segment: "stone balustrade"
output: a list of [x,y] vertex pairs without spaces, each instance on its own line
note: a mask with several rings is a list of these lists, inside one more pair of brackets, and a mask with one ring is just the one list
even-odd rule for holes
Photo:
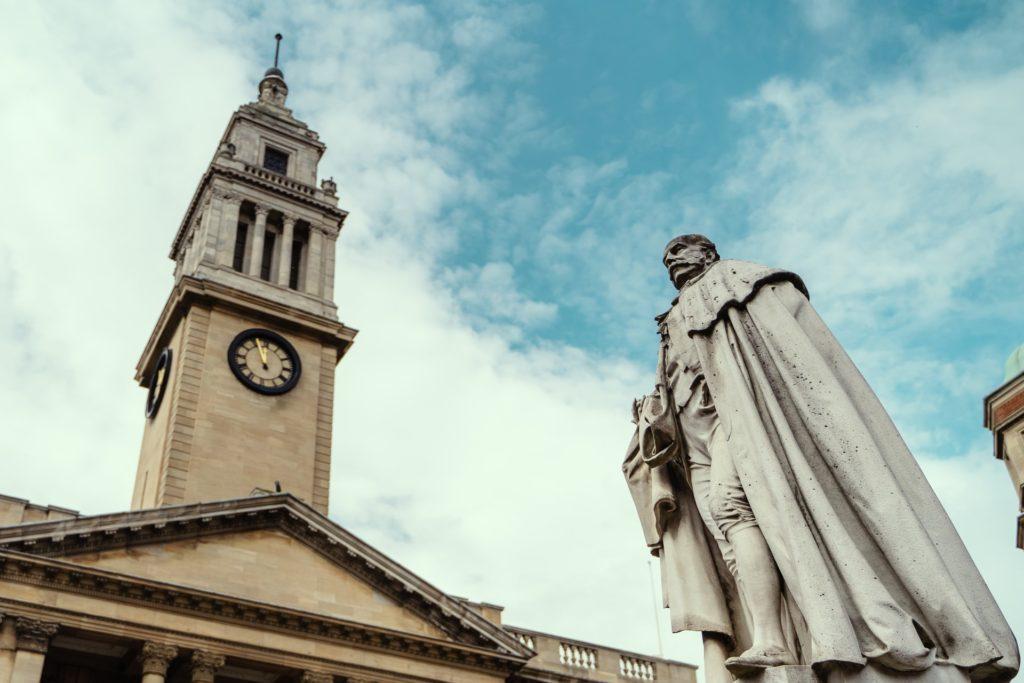
[[537,653],[523,672],[523,680],[550,680],[550,675],[554,674],[580,681],[659,681],[663,683],[696,683],[696,666],[675,661],[602,646],[595,644],[513,627],[505,627],[519,642]]
[[656,680],[656,665],[654,661],[624,654],[619,656],[619,667],[620,675],[626,678],[651,681]]
[[559,658],[561,663],[571,667],[591,669],[597,669],[597,649],[569,642],[561,642],[559,645]]
[[271,182],[284,187],[290,190],[312,197],[316,195],[316,188],[288,177],[251,164],[244,164],[245,171],[263,180]]

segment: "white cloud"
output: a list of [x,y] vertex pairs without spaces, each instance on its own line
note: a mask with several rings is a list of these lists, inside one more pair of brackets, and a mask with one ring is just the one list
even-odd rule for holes
[[468,312],[483,319],[506,321],[520,327],[530,327],[553,321],[557,313],[557,305],[530,299],[521,294],[515,282],[513,266],[506,262],[489,262],[484,265],[458,269],[451,272],[448,279],[458,298]]
[[[0,113],[10,165],[2,180],[13,193],[5,209],[9,227],[0,237],[2,341],[25,361],[17,380],[0,386],[5,493],[93,512],[127,508],[141,431],[143,394],[130,380],[133,366],[171,284],[167,248],[191,191],[232,109],[253,97],[262,63],[251,64],[244,45],[284,22],[303,43],[284,43],[291,104],[331,146],[322,171],[340,180],[344,206],[353,212],[339,247],[337,298],[345,321],[362,329],[356,346],[338,370],[332,515],[446,590],[507,605],[512,622],[642,650],[653,648],[646,552],[618,466],[629,434],[628,401],[648,383],[629,363],[599,359],[557,344],[512,349],[520,325],[549,321],[556,307],[520,294],[510,264],[498,261],[453,276],[451,291],[439,277],[435,257],[456,244],[459,230],[438,220],[446,207],[485,191],[464,151],[480,117],[496,117],[504,96],[482,96],[471,90],[472,65],[443,55],[450,31],[420,7],[350,3],[337,13],[296,7],[289,18],[268,13],[251,19],[204,5],[201,23],[181,11],[132,4],[111,8],[115,23],[78,6],[30,6],[2,31],[17,98]],[[461,305],[504,309],[507,324],[478,331]],[[692,639],[683,639],[671,651],[693,659]]]
[[793,4],[799,9],[809,27],[815,31],[827,31],[842,25],[851,12],[851,3],[847,0],[793,0]]
[[[286,25],[285,69],[292,91],[290,102],[330,146],[322,174],[337,177],[350,218],[338,251],[337,297],[343,320],[362,331],[338,373],[332,515],[445,590],[507,605],[510,622],[650,652],[654,648],[646,559],[640,532],[618,467],[629,431],[629,399],[648,388],[647,369],[563,345],[536,341],[526,333],[562,311],[563,299],[625,336],[654,341],[648,317],[665,303],[650,296],[664,280],[656,262],[664,236],[679,227],[714,225],[715,210],[682,196],[666,174],[632,175],[626,160],[567,160],[547,176],[551,187],[514,197],[502,197],[479,171],[481,143],[476,137],[487,124],[515,132],[519,140],[556,139],[531,102],[512,92],[478,90],[479,68],[522,76],[521,46],[494,57],[488,46],[505,43],[531,15],[455,7],[451,23],[416,5],[350,2],[331,12],[320,4],[267,7],[254,17],[224,6],[123,3],[98,16],[86,5],[23,4],[11,21],[0,21],[0,50],[10,84],[0,120],[7,157],[5,227],[0,235],[0,338],[20,366],[0,388],[2,492],[95,512],[127,508],[142,424],[142,393],[129,382],[133,366],[171,284],[166,249],[192,189],[232,109],[253,96],[274,29]],[[842,98],[820,84],[773,80],[745,105],[752,135],[732,177],[731,197],[749,206],[756,233],[733,250],[804,273],[828,317],[850,336],[890,319],[896,330],[929,321],[951,308],[968,310],[976,274],[1009,264],[1019,225],[1022,87],[1020,71],[992,66],[997,46],[1012,44],[1014,16],[1003,25],[923,53],[915,74]],[[1011,579],[1023,561],[1009,535],[988,525],[1010,525],[1013,498],[996,462],[974,455],[924,464],[1019,631],[1023,610]],[[437,257],[458,247],[463,227],[443,220],[452,206],[494,199],[498,208],[542,225],[537,245],[510,229],[487,235],[498,246],[483,265],[445,273]],[[880,391],[895,398],[939,375],[947,388],[976,391],[981,362],[965,372],[928,356],[911,365],[894,340],[860,356],[873,378],[904,366]],[[585,279],[592,291],[528,292],[520,272],[531,266]],[[669,654],[697,661],[697,637],[668,637]],[[926,446],[936,442],[913,406],[897,406]],[[495,325],[482,325],[474,312],[502,311]],[[976,496],[1002,486],[1006,495]]]

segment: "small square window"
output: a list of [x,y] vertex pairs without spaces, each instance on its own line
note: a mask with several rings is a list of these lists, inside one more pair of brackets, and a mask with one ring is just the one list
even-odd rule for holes
[[263,162],[263,168],[283,175],[287,174],[288,158],[288,154],[279,150],[268,146],[265,150]]

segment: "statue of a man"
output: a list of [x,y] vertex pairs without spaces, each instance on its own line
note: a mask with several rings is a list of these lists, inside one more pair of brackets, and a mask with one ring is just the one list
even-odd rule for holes
[[706,642],[731,655],[723,664],[734,677],[753,676],[773,667],[792,664],[811,665],[818,674],[839,671],[845,676],[894,671],[976,680],[1011,678],[1019,668],[1019,653],[1013,634],[942,506],[882,405],[811,305],[803,282],[795,274],[737,260],[720,260],[714,243],[699,234],[673,238],[664,251],[664,264],[679,296],[658,320],[661,342],[655,391],[633,406],[637,430],[623,466],[651,552],[660,558],[664,598],[675,630],[702,631]]

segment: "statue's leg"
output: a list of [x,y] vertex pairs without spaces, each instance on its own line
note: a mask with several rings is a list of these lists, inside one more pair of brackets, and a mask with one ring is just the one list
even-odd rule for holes
[[795,659],[786,644],[781,617],[782,596],[780,574],[763,534],[752,513],[729,454],[726,448],[713,449],[710,476],[710,512],[732,548],[735,558],[735,577],[751,619],[752,645],[747,651],[727,661],[730,669],[739,674],[751,669],[795,663]]
[[791,664],[792,657],[787,648],[781,621],[781,585],[779,573],[760,528],[755,525],[733,530],[727,536],[735,552],[737,569],[737,581],[747,603],[752,623],[752,646],[745,655],[759,653],[763,654],[788,655]]

